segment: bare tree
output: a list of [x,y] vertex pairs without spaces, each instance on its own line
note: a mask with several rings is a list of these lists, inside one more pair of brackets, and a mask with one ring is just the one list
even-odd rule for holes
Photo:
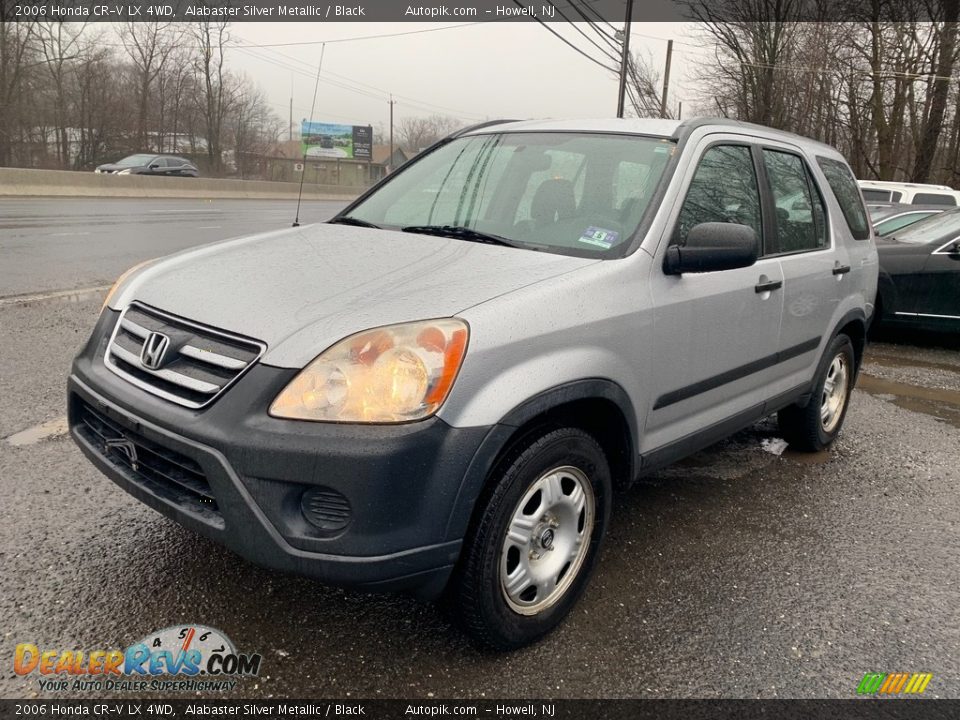
[[120,34],[126,52],[132,63],[135,77],[137,112],[136,138],[140,148],[145,150],[150,148],[148,124],[150,112],[152,92],[157,78],[178,46],[182,32],[175,24],[155,22],[127,22]]
[[263,93],[247,78],[242,78],[238,83],[229,123],[232,146],[237,172],[242,177],[260,173],[255,159],[265,154],[279,141],[281,121],[271,109]]
[[50,81],[49,87],[52,91],[52,102],[56,157],[59,165],[66,166],[70,161],[70,132],[76,128],[69,127],[68,118],[70,113],[67,81],[73,66],[86,52],[90,38],[84,36],[85,22],[65,23],[56,21],[38,23],[37,30],[46,73]]
[[703,67],[704,75],[714,89],[717,109],[721,114],[767,125],[780,126],[784,124],[786,89],[778,70],[782,65],[789,64],[797,33],[802,0],[695,0],[690,6],[692,16],[700,21],[705,32],[715,45],[715,62]]
[[0,0],[0,166],[11,164],[14,158],[14,144],[17,130],[21,128],[21,105],[20,100],[24,95],[27,68],[32,59],[31,50],[35,34],[35,22],[18,22],[14,20],[14,0]]
[[463,127],[465,123],[458,119],[442,115],[432,115],[428,117],[408,116],[399,120],[395,129],[396,136],[400,139],[399,144],[409,150],[416,152],[426,148],[458,129]]
[[114,80],[117,66],[109,50],[104,47],[88,52],[73,69],[72,80],[76,93],[76,100],[73,111],[72,122],[78,130],[78,143],[74,165],[79,168],[93,166],[107,159],[110,152],[123,144],[124,100]]
[[224,124],[224,118],[232,99],[231,94],[226,84],[227,76],[225,68],[225,47],[229,39],[229,23],[225,21],[203,21],[192,25],[193,36],[197,43],[197,54],[194,61],[195,71],[198,77],[198,91],[199,108],[205,124],[207,153],[211,170],[215,173],[220,173],[222,166],[222,148],[221,135]]
[[956,60],[957,23],[960,12],[960,3],[956,0],[942,0],[943,23],[939,31],[933,34],[937,39],[936,61],[933,66],[933,75],[930,81],[929,103],[923,117],[919,143],[912,175],[913,182],[926,182],[930,174],[939,141],[951,84],[951,77]]
[[671,111],[662,109],[661,74],[654,68],[652,58],[636,54],[629,59],[626,90],[633,113],[636,117],[647,118],[673,117]]

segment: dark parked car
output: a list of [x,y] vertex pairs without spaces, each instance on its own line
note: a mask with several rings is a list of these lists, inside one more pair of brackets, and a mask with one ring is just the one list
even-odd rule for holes
[[199,172],[196,166],[182,158],[174,156],[150,154],[136,154],[127,157],[117,162],[98,166],[94,172],[98,174],[113,174],[126,175],[130,174],[187,177],[199,177]]
[[918,222],[890,237],[876,239],[881,267],[878,290],[876,316],[882,323],[907,324],[932,330],[960,331],[960,210],[952,210]]
[[905,228],[929,217],[943,212],[949,208],[941,206],[922,206],[894,203],[890,204],[871,204],[867,206],[876,236],[881,237],[893,234]]

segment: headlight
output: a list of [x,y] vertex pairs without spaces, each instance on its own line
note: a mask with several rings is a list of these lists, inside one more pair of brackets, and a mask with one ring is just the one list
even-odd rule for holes
[[156,261],[156,259],[152,259],[141,262],[130,268],[120,275],[108,292],[101,308],[101,312],[106,308],[118,290],[132,274],[144,267]]
[[128,168],[117,172],[114,174],[121,175],[126,175],[131,174],[131,169]]
[[447,397],[464,357],[469,333],[467,323],[456,319],[440,319],[382,327],[352,335],[330,347],[299,373],[275,399],[268,412],[274,417],[329,422],[397,423],[422,419],[434,414]]

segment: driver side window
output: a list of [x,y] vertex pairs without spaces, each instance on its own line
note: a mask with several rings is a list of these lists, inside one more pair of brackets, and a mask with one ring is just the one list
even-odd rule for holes
[[709,222],[738,223],[753,228],[758,239],[762,237],[762,221],[759,188],[750,148],[742,145],[717,145],[708,149],[701,158],[689,187],[679,216],[672,243],[683,245],[691,228],[699,224]]

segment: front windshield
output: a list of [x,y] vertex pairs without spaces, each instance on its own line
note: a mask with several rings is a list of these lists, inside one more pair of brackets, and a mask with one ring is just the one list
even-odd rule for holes
[[124,167],[137,167],[145,165],[156,156],[145,154],[135,154],[127,157],[117,162],[116,165]]
[[925,244],[943,240],[948,240],[960,235],[960,210],[950,210],[920,221],[894,233],[893,237],[898,241],[916,244]]
[[405,169],[348,213],[350,218],[390,229],[435,226],[466,228],[500,238],[520,247],[581,256],[600,256],[615,252],[637,229],[675,146],[667,139],[628,135],[545,132],[471,135],[453,140]]

